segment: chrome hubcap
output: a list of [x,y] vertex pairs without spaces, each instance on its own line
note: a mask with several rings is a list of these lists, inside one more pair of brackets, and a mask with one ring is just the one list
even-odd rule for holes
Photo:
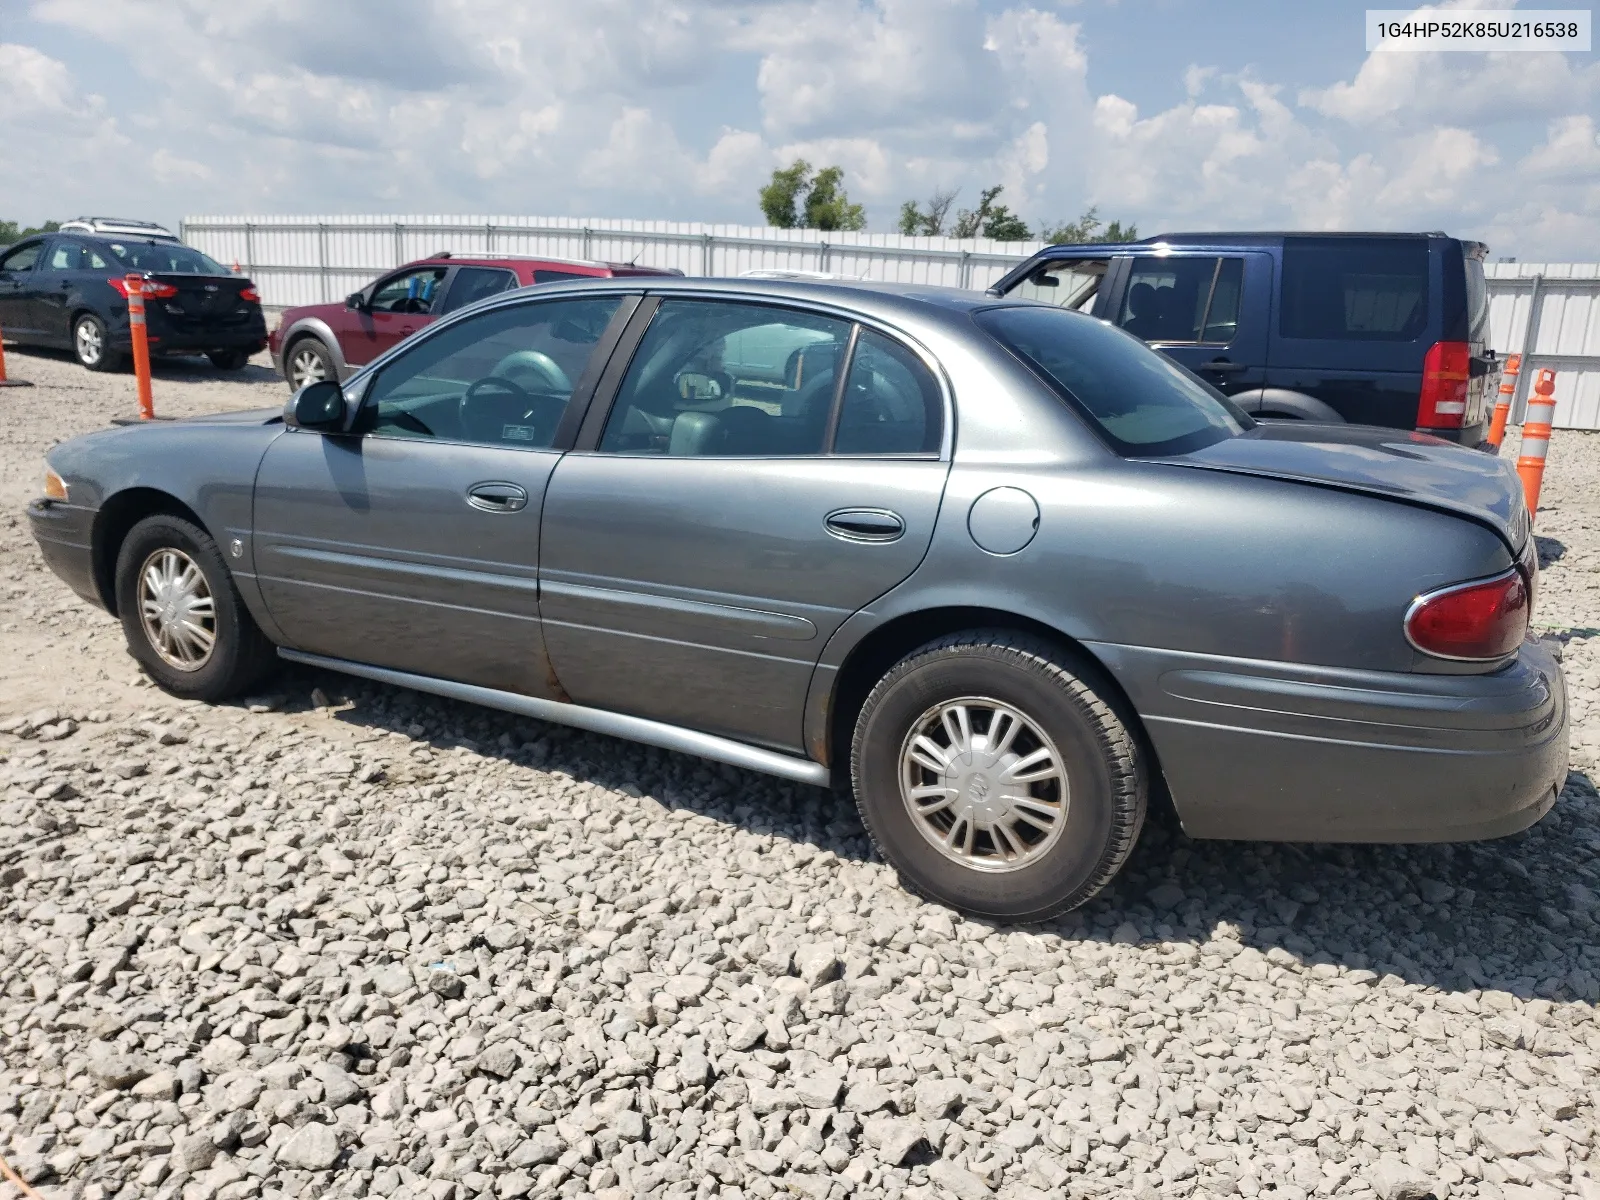
[[99,361],[103,348],[101,330],[92,322],[84,321],[77,326],[75,337],[80,360],[87,363],[94,363]]
[[965,697],[931,707],[911,726],[900,755],[901,796],[919,832],[944,856],[970,868],[992,872],[1014,871],[1035,862],[1060,840],[1068,811],[1068,783],[1059,752],[1038,724],[1017,709],[988,697]]
[[208,662],[214,650],[216,635],[214,600],[202,572],[194,560],[180,550],[170,547],[157,550],[146,559],[140,573],[139,605],[142,625],[150,645],[167,664],[181,671],[196,671]]
[[300,349],[291,358],[291,374],[293,383],[298,387],[326,379],[327,373],[323,361],[318,354],[308,349]]

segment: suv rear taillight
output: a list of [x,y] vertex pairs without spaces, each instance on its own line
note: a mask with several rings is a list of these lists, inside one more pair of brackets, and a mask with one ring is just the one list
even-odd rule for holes
[[1465,342],[1436,342],[1428,349],[1425,359],[1416,425],[1418,429],[1461,429],[1467,409],[1471,361],[1470,345]]
[[1528,587],[1521,571],[1514,569],[1491,579],[1460,584],[1426,593],[1414,600],[1405,617],[1404,627],[1407,640],[1422,653],[1455,660],[1490,661],[1514,652],[1526,636],[1530,613]]

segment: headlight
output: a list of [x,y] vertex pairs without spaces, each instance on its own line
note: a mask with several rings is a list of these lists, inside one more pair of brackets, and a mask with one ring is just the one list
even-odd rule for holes
[[45,497],[52,500],[64,502],[69,501],[68,488],[61,476],[48,466],[45,471],[44,492]]

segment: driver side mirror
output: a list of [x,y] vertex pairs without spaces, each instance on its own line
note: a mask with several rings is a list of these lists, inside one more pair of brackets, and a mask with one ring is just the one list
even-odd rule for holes
[[367,306],[365,296],[361,291],[347,295],[344,306],[348,309],[358,311],[364,311]]
[[340,384],[330,379],[308,384],[296,392],[285,407],[284,422],[286,426],[324,433],[336,433],[342,430],[346,411],[343,390]]

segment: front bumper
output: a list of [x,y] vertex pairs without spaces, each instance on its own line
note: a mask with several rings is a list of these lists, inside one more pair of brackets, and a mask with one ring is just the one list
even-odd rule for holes
[[106,607],[105,598],[101,596],[94,570],[92,540],[95,511],[48,499],[36,499],[28,506],[27,513],[34,536],[47,565],[81,597],[99,607]]
[[1542,644],[1525,642],[1515,661],[1487,675],[1399,674],[1304,667],[1113,647],[1093,647],[1125,685],[1147,728],[1184,828],[1194,837],[1319,842],[1443,842],[1499,837],[1525,830],[1550,810],[1566,776],[1569,750],[1567,695],[1560,667]]

